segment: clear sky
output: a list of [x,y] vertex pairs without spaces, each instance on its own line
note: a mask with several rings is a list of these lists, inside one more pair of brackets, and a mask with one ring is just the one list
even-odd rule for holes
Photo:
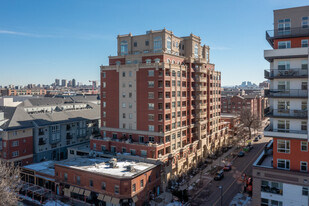
[[66,79],[74,78],[79,82],[86,83],[90,80],[99,80],[99,66],[108,64],[108,55],[116,55],[116,38],[118,34],[126,34],[130,32],[134,35],[143,34],[148,30],[153,30],[165,28],[173,31],[176,36],[186,36],[192,33],[201,37],[202,43],[211,46],[210,58],[212,63],[216,64],[216,69],[222,72],[222,85],[235,85],[247,80],[257,83],[263,81],[263,70],[269,68],[269,64],[263,59],[263,50],[271,48],[265,39],[265,31],[273,28],[273,10],[277,9],[300,6],[305,6],[309,4],[308,0],[202,0],[198,1],[178,0],[142,0],[138,1],[118,0],[107,1],[103,0],[0,0],[0,85],[24,85],[29,83],[42,84],[52,84],[55,78]]

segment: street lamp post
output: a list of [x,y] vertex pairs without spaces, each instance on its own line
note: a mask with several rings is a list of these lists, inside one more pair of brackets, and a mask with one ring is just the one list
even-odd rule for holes
[[222,186],[220,184],[219,188],[220,190],[220,206],[222,206]]

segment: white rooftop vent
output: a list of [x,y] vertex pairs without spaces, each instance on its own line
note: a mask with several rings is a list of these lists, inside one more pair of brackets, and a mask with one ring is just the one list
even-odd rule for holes
[[129,172],[135,172],[136,170],[133,165],[129,165],[126,167]]
[[111,161],[110,164],[110,168],[116,168],[117,166],[117,162],[113,161]]

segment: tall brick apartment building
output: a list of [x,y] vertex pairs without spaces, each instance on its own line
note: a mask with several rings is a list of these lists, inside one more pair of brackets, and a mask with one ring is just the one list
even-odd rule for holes
[[102,137],[92,137],[91,142],[91,149],[111,153],[121,153],[149,158],[157,159],[163,162],[166,181],[177,176],[195,166],[201,160],[224,144],[227,137],[227,128],[226,123],[220,122],[221,80],[221,72],[215,71],[214,64],[209,63],[209,47],[205,45],[201,46],[201,38],[192,34],[186,37],[177,37],[170,31],[165,29],[157,31],[148,31],[143,35],[132,36],[132,34],[117,36],[117,45],[118,51],[117,56],[109,56],[109,66],[101,66],[101,126]]
[[273,49],[264,51],[264,57],[270,64],[270,70],[265,71],[265,78],[270,79],[270,89],[265,91],[265,96],[270,97],[270,109],[268,115],[270,118],[270,125],[264,130],[264,136],[273,137],[273,142],[269,144],[261,155],[256,161],[253,168],[253,205],[279,205],[283,206],[288,205],[308,205],[309,184],[308,165],[309,160],[308,145],[308,109],[307,105],[308,101],[308,56],[309,52],[308,48],[309,34],[309,6],[276,10],[274,12],[274,30],[266,31],[266,38]]

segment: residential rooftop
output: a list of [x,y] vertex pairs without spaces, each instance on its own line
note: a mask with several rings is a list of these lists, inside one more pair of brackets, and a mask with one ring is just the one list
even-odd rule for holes
[[54,163],[57,165],[67,167],[74,169],[90,172],[119,178],[136,176],[142,174],[147,171],[157,166],[153,164],[142,162],[132,161],[113,158],[90,158],[78,157],[74,158],[60,161]]
[[265,147],[261,154],[260,155],[256,160],[253,165],[253,166],[269,168],[273,168],[273,140],[271,140]]

